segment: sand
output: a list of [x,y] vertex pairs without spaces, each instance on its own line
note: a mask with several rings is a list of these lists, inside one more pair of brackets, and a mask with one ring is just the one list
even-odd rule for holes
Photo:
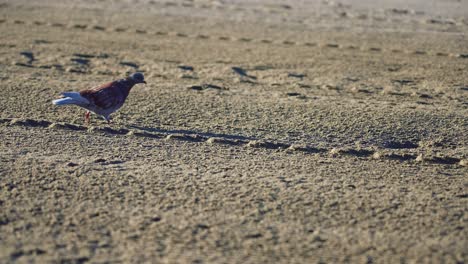
[[[87,1],[17,1],[0,1],[0,255],[0,262],[73,263],[97,262],[208,263],[425,263],[463,263],[468,261],[468,37],[468,7],[465,1],[276,1],[147,1],[143,0]],[[90,125],[84,125],[84,110],[74,107],[55,107],[51,103],[61,92],[84,89],[125,76],[136,71],[144,72],[148,84],[135,86],[123,108],[114,114],[110,125],[94,114]]]

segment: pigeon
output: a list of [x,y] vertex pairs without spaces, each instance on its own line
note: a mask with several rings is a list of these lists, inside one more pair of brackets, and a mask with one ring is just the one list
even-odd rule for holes
[[110,115],[122,107],[130,91],[135,84],[143,83],[146,84],[143,73],[136,72],[126,78],[103,84],[99,86],[77,92],[66,92],[62,93],[62,98],[53,100],[52,103],[59,106],[64,105],[76,105],[88,110],[85,115],[85,123],[89,124],[90,118],[90,113],[92,112],[103,117],[110,124]]

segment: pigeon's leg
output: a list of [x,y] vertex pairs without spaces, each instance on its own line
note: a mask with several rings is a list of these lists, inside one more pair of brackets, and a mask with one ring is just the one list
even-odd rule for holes
[[90,122],[90,111],[86,111],[85,116],[85,124],[89,124]]
[[105,120],[106,120],[108,124],[111,124],[112,123],[110,117],[111,116],[103,116]]

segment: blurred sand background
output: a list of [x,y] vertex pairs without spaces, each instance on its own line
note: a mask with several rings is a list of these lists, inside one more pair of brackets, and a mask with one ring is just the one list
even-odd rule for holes
[[[468,2],[463,0],[392,0],[252,1],[216,0],[168,1],[150,0],[0,1],[0,263],[76,263],[120,262],[187,263],[428,263],[463,263],[468,261],[468,37]],[[84,126],[84,110],[74,107],[55,108],[50,102],[62,92],[87,88],[137,72],[144,72],[148,84],[134,87],[124,107],[114,114],[111,126],[94,115],[91,126]]]

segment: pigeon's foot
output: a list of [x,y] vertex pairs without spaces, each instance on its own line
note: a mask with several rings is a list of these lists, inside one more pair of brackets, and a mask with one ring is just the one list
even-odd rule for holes
[[90,121],[90,111],[87,111],[85,114],[85,125],[89,125]]
[[103,116],[104,120],[106,121],[108,125],[112,124],[112,122],[110,118],[110,117]]

